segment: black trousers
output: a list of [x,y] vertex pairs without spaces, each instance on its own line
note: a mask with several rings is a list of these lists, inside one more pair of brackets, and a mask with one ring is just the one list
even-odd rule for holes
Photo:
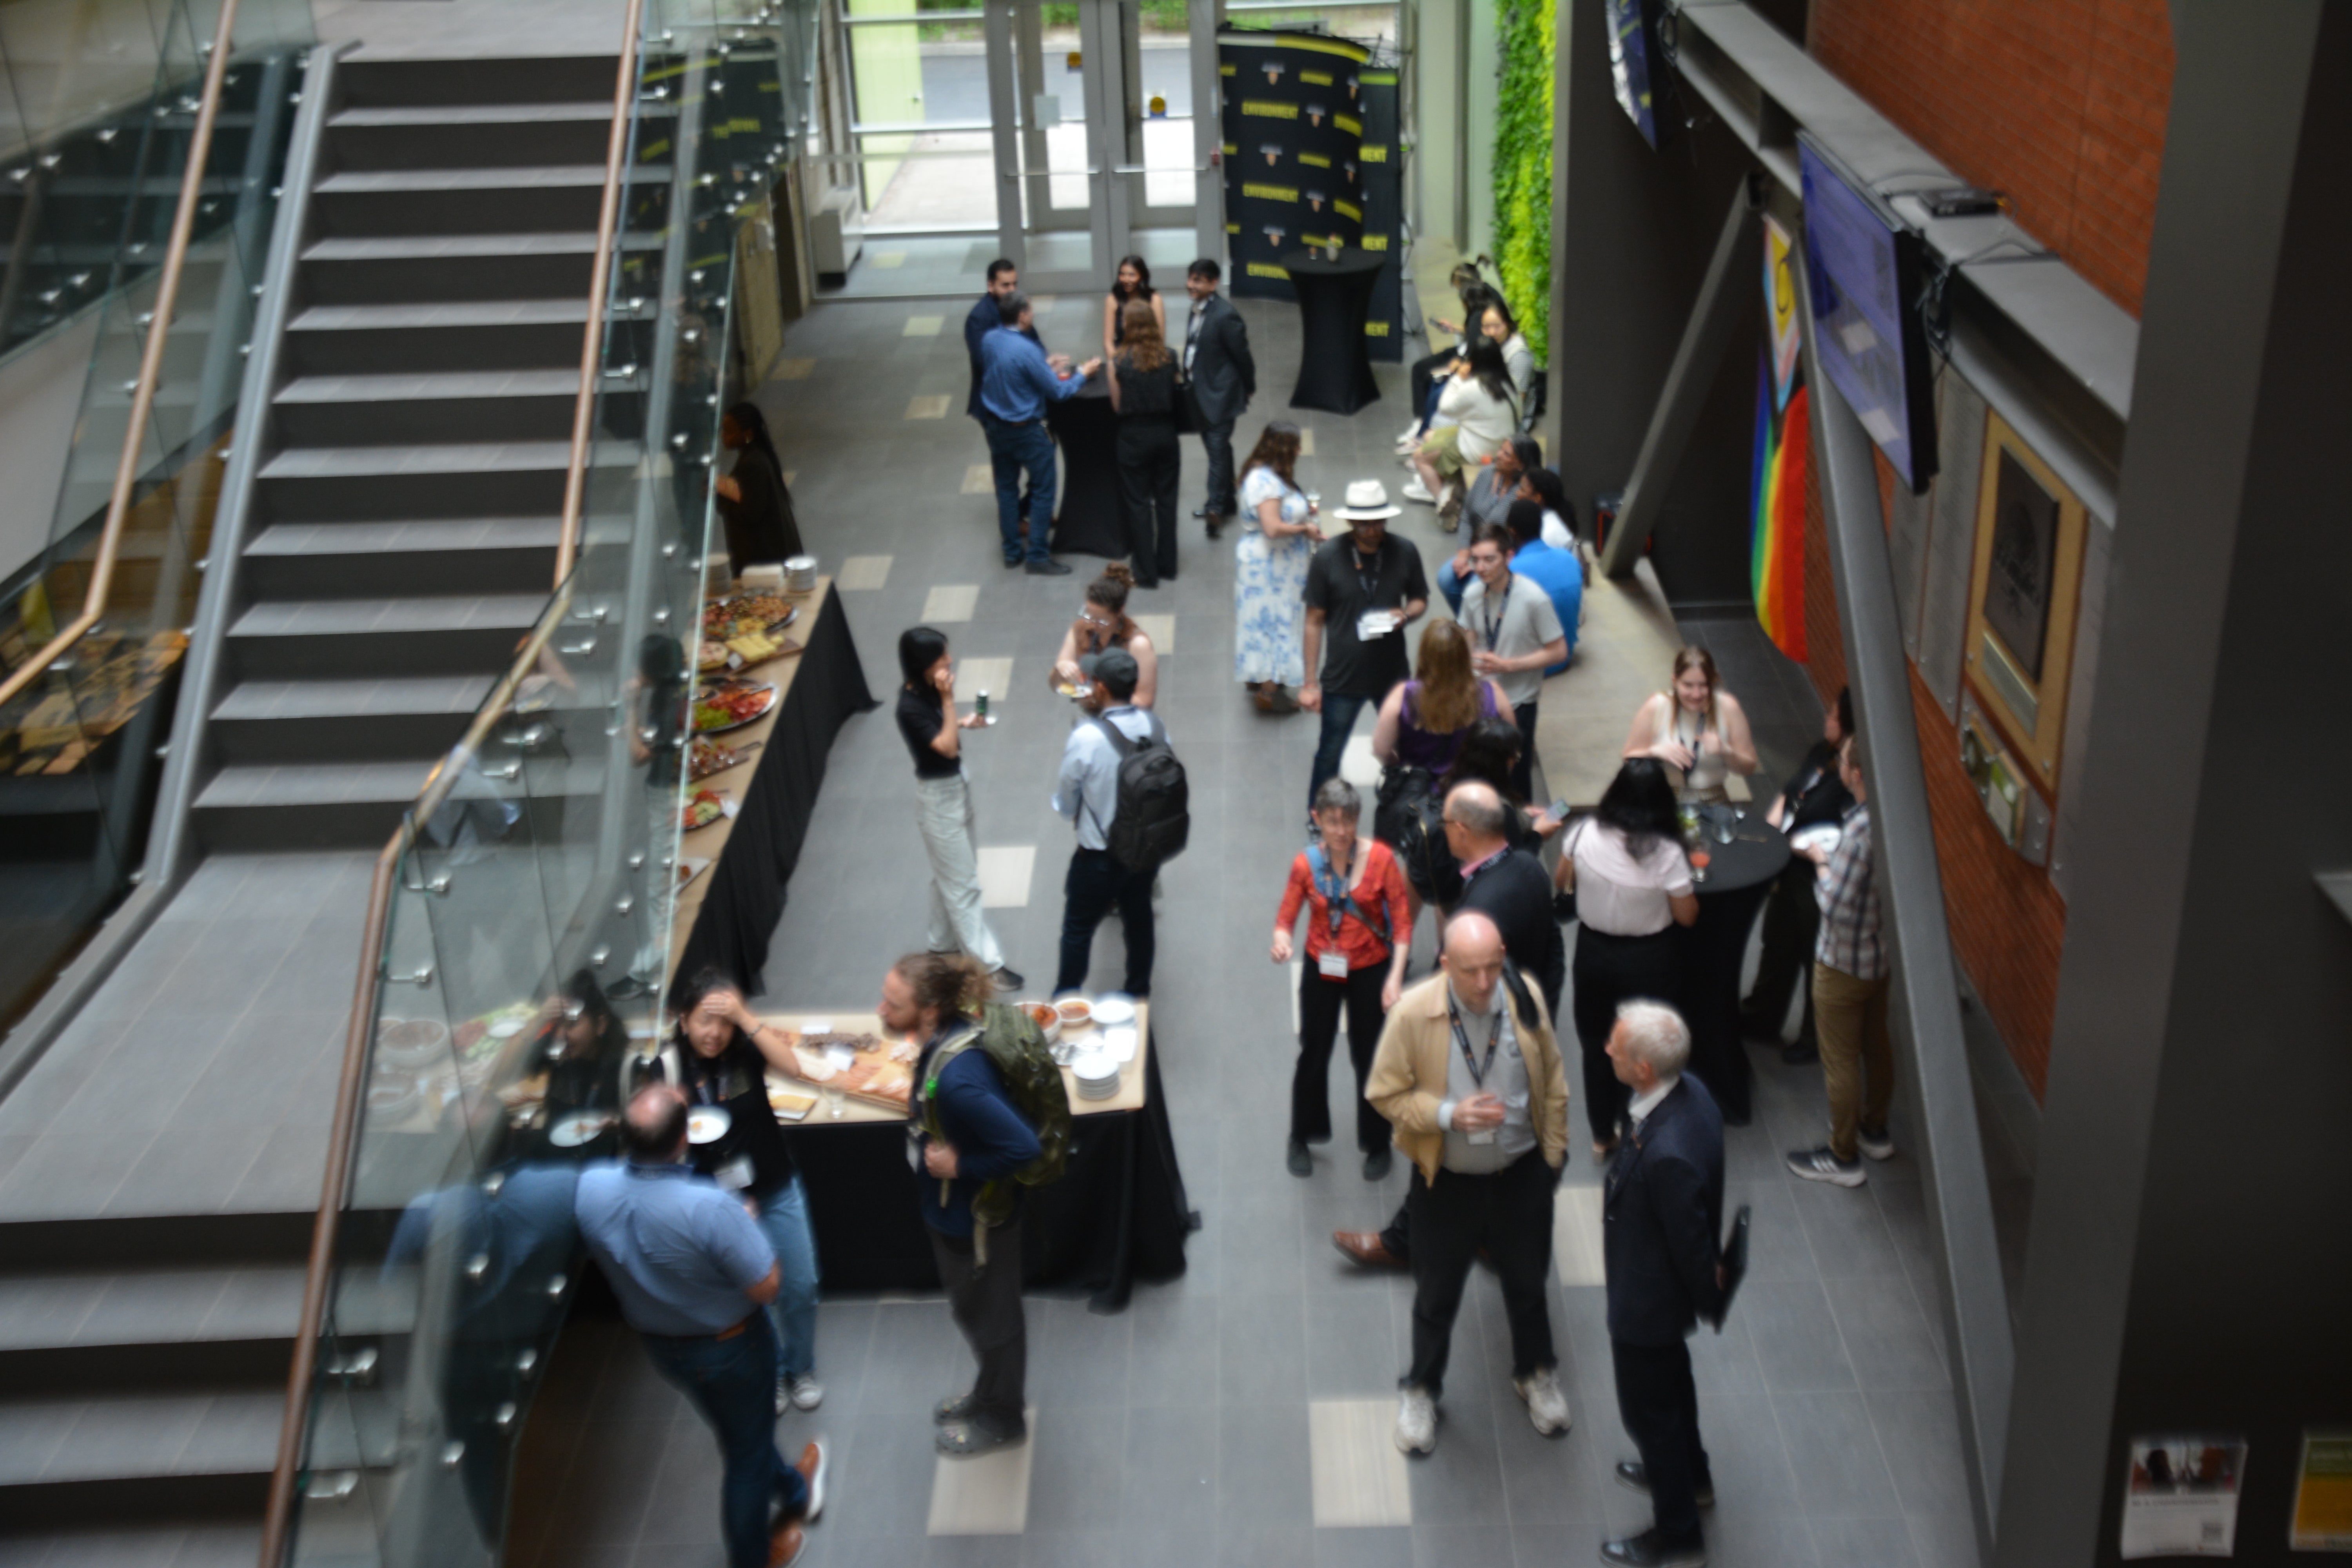
[[1439,1397],[1450,1353],[1450,1338],[1468,1273],[1481,1246],[1486,1248],[1499,1276],[1511,1337],[1514,1378],[1557,1364],[1549,1318],[1545,1279],[1550,1266],[1556,1173],[1537,1148],[1495,1173],[1472,1175],[1442,1169],[1434,1184],[1428,1183],[1415,1165],[1407,1197],[1415,1294],[1412,1315],[1412,1365],[1402,1382]]
[[1712,1486],[1709,1461],[1699,1436],[1695,1384],[1686,1341],[1678,1339],[1664,1346],[1637,1345],[1612,1338],[1612,1360],[1622,1421],[1639,1451],[1650,1486],[1657,1531],[1675,1545],[1697,1543],[1701,1534],[1696,1491],[1701,1485]]
[[1329,1138],[1332,1131],[1328,1095],[1328,1072],[1343,1001],[1348,1016],[1349,1055],[1354,1068],[1356,1139],[1360,1151],[1369,1154],[1391,1142],[1391,1124],[1362,1094],[1385,1020],[1380,995],[1390,966],[1385,963],[1351,969],[1344,981],[1324,978],[1311,959],[1303,966],[1299,996],[1299,1054],[1293,1082],[1290,1138],[1310,1142]]
[[1431,388],[1439,375],[1447,372],[1457,357],[1456,350],[1449,349],[1427,356],[1415,362],[1411,369],[1412,408],[1417,421],[1426,407]]
[[1573,960],[1573,1019],[1581,1051],[1587,1115],[1595,1142],[1606,1142],[1615,1137],[1631,1093],[1617,1079],[1604,1051],[1621,1003],[1638,998],[1677,1004],[1676,928],[1671,926],[1654,935],[1627,937],[1596,931],[1590,924],[1580,924]]
[[1025,1432],[1025,1321],[1021,1293],[1022,1245],[1020,1215],[988,1232],[988,1263],[980,1266],[971,1240],[929,1231],[935,1258],[954,1319],[979,1361],[978,1372],[971,1392],[974,1422],[992,1434],[1018,1436]]
[[1137,997],[1149,996],[1156,946],[1150,890],[1153,874],[1131,872],[1118,864],[1108,850],[1079,847],[1074,853],[1066,876],[1066,902],[1055,992],[1083,988],[1088,973],[1094,931],[1115,902],[1120,911],[1127,953],[1124,990]]
[[1177,575],[1181,450],[1171,418],[1139,416],[1119,421],[1117,446],[1121,510],[1132,564],[1139,585],[1147,586]]
[[1761,950],[1756,981],[1742,1005],[1743,1026],[1759,1030],[1769,1030],[1776,1039],[1786,1017],[1792,993],[1801,986],[1803,1015],[1798,1039],[1801,1044],[1813,1045],[1817,1038],[1810,980],[1819,927],[1819,908],[1814,893],[1818,868],[1810,859],[1796,857],[1776,882],[1763,916]]
[[1231,518],[1237,510],[1233,437],[1236,421],[1230,420],[1202,426],[1200,432],[1206,460],[1207,474],[1205,510],[1213,517]]
[[1536,759],[1536,730],[1539,702],[1539,699],[1513,706],[1513,717],[1524,739],[1519,758],[1512,776],[1512,783],[1521,802],[1533,803],[1533,770]]

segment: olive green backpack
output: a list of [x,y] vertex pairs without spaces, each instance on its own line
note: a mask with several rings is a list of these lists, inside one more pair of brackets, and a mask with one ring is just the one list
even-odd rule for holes
[[1003,1080],[1011,1101],[1033,1129],[1040,1144],[1040,1154],[1007,1177],[983,1183],[972,1204],[973,1215],[980,1226],[996,1226],[1011,1217],[1015,1185],[1038,1186],[1055,1182],[1064,1174],[1071,1142],[1071,1111],[1063,1073],[1034,1019],[1019,1006],[999,1002],[984,1003],[981,1017],[940,1047],[930,1061],[925,1089],[924,1132],[935,1141],[943,1141],[933,1097],[940,1076],[956,1056],[976,1045],[986,1053]]

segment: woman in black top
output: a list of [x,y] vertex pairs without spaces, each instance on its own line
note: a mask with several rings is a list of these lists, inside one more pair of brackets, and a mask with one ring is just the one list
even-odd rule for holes
[[762,414],[751,402],[740,402],[727,410],[720,422],[720,444],[737,454],[732,472],[714,480],[717,504],[725,530],[730,569],[739,578],[748,564],[778,563],[804,552],[780,462]]
[[1150,301],[1132,298],[1122,306],[1122,347],[1109,361],[1108,391],[1118,419],[1118,453],[1123,513],[1137,586],[1150,589],[1177,575],[1177,532],[1180,455],[1173,417],[1177,369]]
[[758,1222],[776,1253],[782,1286],[769,1308],[779,1342],[777,1408],[815,1409],[824,1394],[813,1372],[820,1274],[803,1185],[768,1097],[765,1077],[771,1064],[790,1069],[797,1039],[791,1032],[758,1020],[729,978],[716,968],[700,971],[677,993],[680,1022],[657,1058],[660,1078],[681,1090],[692,1108],[712,1107],[725,1113],[725,1129],[713,1139],[689,1143],[692,1168],[753,1204]]
[[982,964],[1006,991],[1018,990],[1024,977],[1005,968],[1001,948],[982,912],[975,848],[975,814],[971,790],[961,763],[961,733],[984,722],[976,714],[958,716],[953,697],[954,673],[946,636],[933,627],[919,626],[902,633],[898,648],[903,680],[896,709],[897,721],[914,764],[919,823],[932,873],[928,950],[937,952],[964,952]]
[[1165,306],[1151,286],[1149,266],[1140,256],[1131,255],[1122,258],[1115,270],[1114,285],[1105,300],[1104,359],[1112,360],[1120,347],[1134,339],[1124,312],[1129,304],[1140,300],[1149,307],[1157,336],[1165,341]]
[[[1805,856],[1794,856],[1776,882],[1764,913],[1762,944],[1755,982],[1740,1010],[1743,1037],[1780,1043],[1792,993],[1810,975],[1820,920],[1813,889],[1820,867]],[[1789,834],[1818,824],[1838,824],[1853,803],[1839,774],[1837,751],[1853,730],[1850,690],[1843,688],[1824,718],[1823,738],[1813,746],[1768,812],[1767,822]],[[1793,1043],[1781,1043],[1782,1059],[1793,1064],[1814,1061],[1818,1053],[1811,984],[1802,985],[1803,1011],[1799,1035]]]

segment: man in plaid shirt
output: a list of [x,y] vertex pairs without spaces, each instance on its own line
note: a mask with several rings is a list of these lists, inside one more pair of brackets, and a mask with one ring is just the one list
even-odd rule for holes
[[1822,913],[1812,975],[1812,994],[1831,1124],[1830,1143],[1789,1153],[1786,1163],[1800,1177],[1853,1188],[1865,1181],[1861,1155],[1884,1162],[1895,1153],[1886,1125],[1893,1090],[1891,1042],[1888,1025],[1889,968],[1882,935],[1880,901],[1874,883],[1871,821],[1864,779],[1856,761],[1854,738],[1849,733],[1839,750],[1839,775],[1856,803],[1843,817],[1841,837],[1833,852],[1812,847],[1811,857],[1824,864],[1815,890]]

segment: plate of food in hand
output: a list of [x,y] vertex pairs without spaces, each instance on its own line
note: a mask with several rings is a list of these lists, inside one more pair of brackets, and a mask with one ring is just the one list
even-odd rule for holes
[[712,741],[698,738],[692,742],[689,763],[689,777],[696,783],[749,761],[750,753],[759,749],[760,742],[751,742],[733,749]]
[[571,1113],[555,1121],[549,1130],[549,1142],[555,1147],[567,1149],[579,1147],[593,1141],[615,1122],[616,1119],[610,1111],[583,1110]]
[[688,1134],[690,1143],[706,1144],[723,1137],[731,1124],[731,1115],[725,1107],[702,1105],[690,1108],[688,1118]]
[[681,815],[681,829],[688,832],[705,827],[730,815],[719,792],[706,788],[698,790],[683,805]]
[[716,733],[735,730],[756,721],[772,710],[777,700],[777,688],[772,683],[721,682],[709,687],[695,695],[693,711],[693,728],[696,733]]

